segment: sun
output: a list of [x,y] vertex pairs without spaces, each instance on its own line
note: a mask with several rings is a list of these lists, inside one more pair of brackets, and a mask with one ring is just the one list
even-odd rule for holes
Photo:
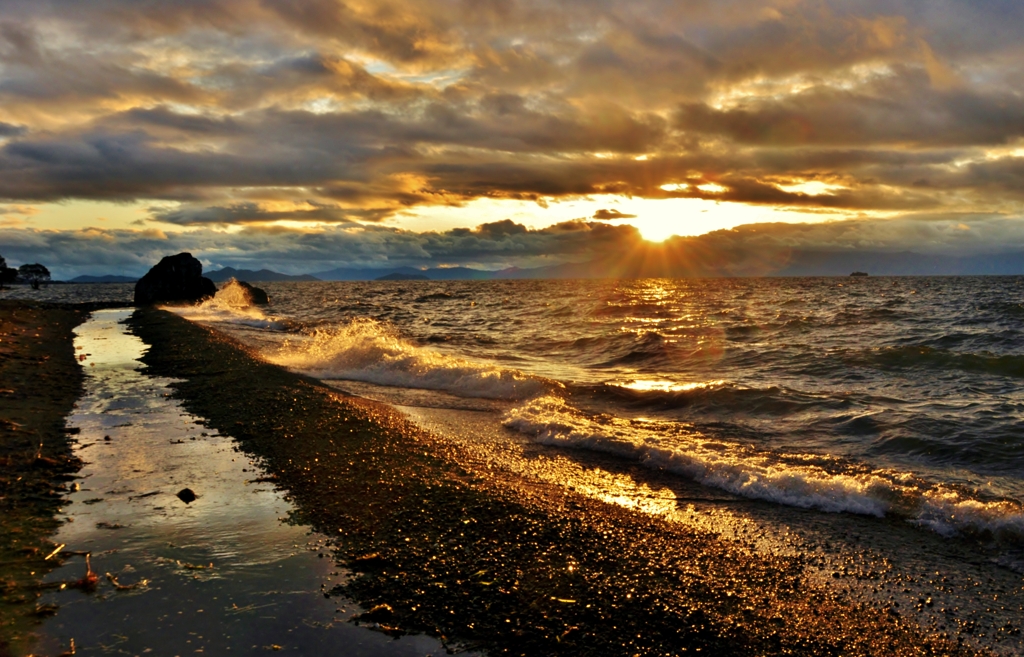
[[825,220],[825,216],[790,209],[693,198],[655,199],[644,199],[634,198],[620,203],[619,207],[636,216],[623,222],[635,226],[645,240],[652,242],[662,242],[674,236],[686,237],[705,234],[716,230],[729,229],[746,224],[769,222],[804,223],[815,223]]
[[418,232],[447,230],[508,219],[535,230],[566,221],[602,221],[616,225],[632,225],[648,242],[662,242],[674,236],[694,236],[747,224],[766,222],[819,222],[831,217],[820,214],[765,205],[753,205],[699,198],[644,198],[605,194],[567,199],[547,198],[544,204],[513,199],[478,199],[457,207],[429,206],[410,209],[395,217],[392,223],[398,227]]

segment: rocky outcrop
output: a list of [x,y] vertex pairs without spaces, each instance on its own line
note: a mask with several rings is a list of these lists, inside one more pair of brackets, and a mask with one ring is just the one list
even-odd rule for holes
[[232,278],[216,293],[216,301],[234,307],[247,307],[253,305],[264,305],[269,304],[269,297],[265,291],[246,282]]
[[157,303],[196,303],[216,294],[217,288],[211,280],[202,276],[202,264],[188,252],[165,257],[136,283],[134,300],[136,305],[147,305]]

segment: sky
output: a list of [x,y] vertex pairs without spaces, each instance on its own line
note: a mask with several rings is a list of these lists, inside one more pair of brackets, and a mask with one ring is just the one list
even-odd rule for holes
[[694,240],[741,240],[770,233],[774,244],[795,248],[974,255],[1024,249],[1024,3],[1015,0],[306,0],[0,0],[0,253],[10,265],[41,261],[59,276],[106,273],[139,275],[163,255],[190,250],[209,268],[229,266],[303,273],[342,267],[531,267],[611,258],[631,245],[679,236]]

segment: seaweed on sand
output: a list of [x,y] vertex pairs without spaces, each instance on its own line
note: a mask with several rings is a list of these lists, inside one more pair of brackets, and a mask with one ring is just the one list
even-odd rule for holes
[[86,318],[86,310],[25,302],[0,301],[0,656],[24,650],[31,629],[49,610],[37,606],[42,577],[59,564],[60,553],[48,558],[55,547],[49,538],[60,524],[56,517],[67,485],[81,464],[73,454],[65,420],[82,390],[82,371],[75,359],[71,330]]

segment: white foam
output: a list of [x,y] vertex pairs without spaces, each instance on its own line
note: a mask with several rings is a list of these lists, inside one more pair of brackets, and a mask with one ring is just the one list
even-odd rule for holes
[[987,532],[997,536],[1009,536],[1024,540],[1024,515],[1019,504],[1009,501],[985,502],[964,497],[955,491],[935,491],[925,495],[919,511],[913,519],[917,523],[945,536],[950,536],[962,532]]
[[264,356],[272,362],[319,378],[356,380],[383,385],[446,391],[460,396],[495,399],[519,400],[545,392],[560,384],[513,371],[446,355],[413,344],[399,337],[392,327],[370,319],[357,319],[345,325],[329,329],[319,329],[300,342],[289,342],[273,353],[268,353]]
[[220,307],[243,308],[249,308],[254,306],[252,292],[235,278],[230,278],[207,303],[211,302]]
[[163,308],[172,311],[189,320],[202,323],[215,323],[239,325],[272,330],[282,330],[286,327],[278,320],[267,316],[259,306],[251,305],[245,290],[232,279],[221,288],[214,297],[194,306],[170,306]]
[[586,449],[611,454],[639,462],[651,468],[669,471],[744,497],[804,508],[878,516],[896,513],[946,536],[964,532],[984,532],[1024,539],[1024,514],[1020,503],[1009,501],[986,502],[964,497],[961,493],[931,485],[907,473],[846,467],[838,460],[818,455],[788,455],[784,458],[744,445],[717,440],[668,424],[633,421],[605,415],[593,417],[582,413],[555,395],[544,395],[506,413],[503,423],[543,444]]

